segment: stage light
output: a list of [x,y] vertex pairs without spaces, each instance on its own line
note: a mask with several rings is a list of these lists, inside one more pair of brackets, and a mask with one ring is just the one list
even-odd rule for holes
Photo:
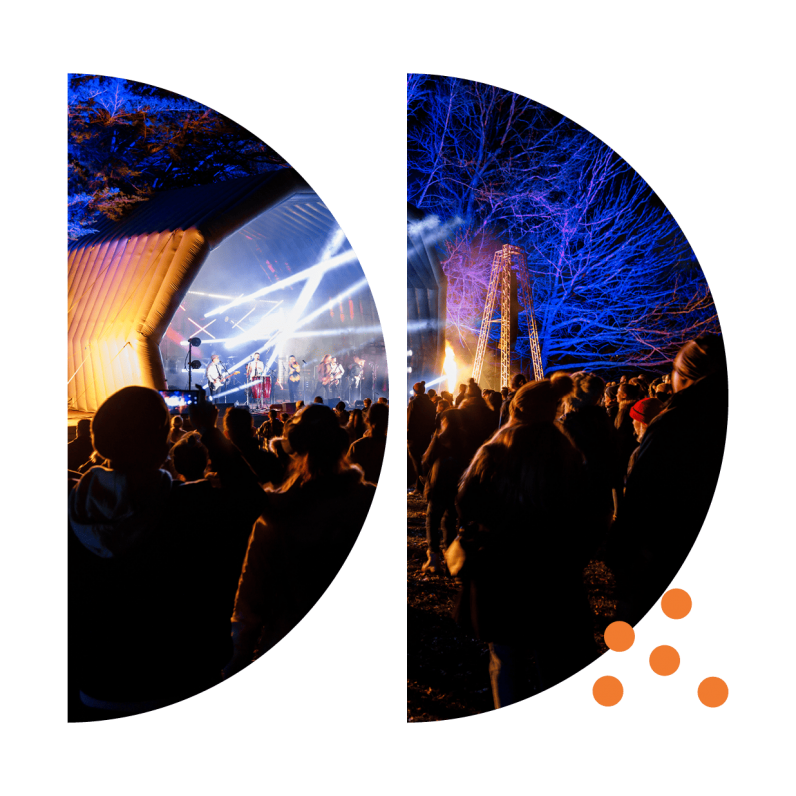
[[277,338],[276,344],[266,365],[266,369],[270,368],[274,360],[278,355],[285,340],[289,338],[296,328],[301,313],[306,309],[307,305],[317,289],[325,272],[319,271],[314,274],[308,279],[299,296],[296,302],[291,309],[286,323],[282,331]]
[[[217,344],[229,342],[228,341],[234,339],[236,338],[212,338],[212,342]],[[182,346],[186,347],[190,344],[188,340],[184,340],[180,342],[181,347]],[[197,339],[199,338],[194,338]],[[191,344],[194,345],[196,344]]]
[[192,337],[187,340],[188,344],[194,347],[198,347],[201,346],[201,342],[200,338],[196,337]]
[[319,308],[303,318],[297,323],[295,328],[297,329],[305,325],[327,311],[332,307],[340,303],[342,299],[354,294],[368,285],[367,278],[363,278],[347,289],[343,291]]
[[[295,331],[306,325],[334,305],[339,304],[342,299],[357,292],[367,285],[369,286],[368,278],[366,277],[327,301],[324,305],[287,328],[284,332],[275,334],[265,343],[264,348],[273,345],[277,347],[265,367],[270,367],[284,341],[298,336]],[[338,329],[311,332],[308,336],[322,337],[335,335],[339,337],[342,332]],[[296,314],[291,313],[291,318]],[[308,283],[307,288],[312,287]]]
[[[244,320],[254,311],[255,307],[252,307],[252,309],[238,321],[233,323],[233,328],[237,327],[244,331],[240,323]],[[269,310],[269,314],[270,312],[273,310]]]
[[208,327],[214,323],[216,319],[214,319],[204,326],[204,327],[189,317],[187,319],[192,323],[197,326],[197,333],[205,332],[208,336],[212,338],[214,336],[208,331]]
[[430,331],[441,328],[443,324],[430,320],[417,321],[407,322],[407,332]]
[[324,272],[359,260],[352,248],[344,252],[303,270],[299,273],[247,295],[242,296],[227,304],[206,312],[204,317],[210,317],[225,311],[232,307],[280,290],[309,278],[317,273],[323,274]]
[[319,257],[319,262],[322,262],[330,258],[334,253],[338,251],[346,240],[343,230],[338,226],[330,236],[327,241]]
[[423,245],[427,247],[436,243],[449,235],[455,228],[463,223],[462,219],[457,216],[441,226],[438,216],[430,216],[420,221],[411,222],[407,224],[407,235],[413,237],[418,237],[423,233],[427,233],[431,230],[435,231],[431,234],[427,234],[423,235]]
[[407,352],[407,357],[411,357],[413,356],[413,352],[410,348]]
[[322,337],[338,337],[343,334],[352,335],[375,334],[379,335],[382,331],[381,326],[370,326],[348,329],[343,331],[335,329],[328,329],[305,331],[300,331],[285,335],[285,341],[296,339]]
[[447,376],[443,376],[431,381],[426,383],[426,389],[433,387],[440,384],[447,379]]
[[190,364],[191,368],[195,370],[201,368],[201,361],[199,360],[194,360],[190,362]]
[[250,329],[235,337],[227,339],[226,346],[229,350],[245,343],[255,340],[263,340],[267,339],[272,340],[274,335],[284,323],[284,312],[277,310],[281,302],[272,308]]

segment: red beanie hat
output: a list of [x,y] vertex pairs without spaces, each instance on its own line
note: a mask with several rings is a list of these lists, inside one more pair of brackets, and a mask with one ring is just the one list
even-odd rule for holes
[[662,411],[665,409],[665,405],[656,398],[646,398],[635,403],[630,410],[630,414],[631,418],[647,425]]

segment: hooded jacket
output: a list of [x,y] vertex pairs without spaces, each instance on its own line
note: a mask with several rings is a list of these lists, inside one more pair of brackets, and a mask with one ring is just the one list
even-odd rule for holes
[[[229,571],[237,554],[239,574],[246,540],[260,508],[261,488],[238,452],[215,428],[202,436],[223,475],[238,485],[216,490],[206,481],[178,485],[165,470],[125,472],[97,466],[86,472],[69,496],[69,673],[72,688],[80,688],[83,704],[128,712],[141,712],[168,704],[205,689],[218,680],[221,669],[231,653],[229,621],[233,597]],[[224,520],[235,503],[247,504],[246,515],[237,515],[237,524]]]

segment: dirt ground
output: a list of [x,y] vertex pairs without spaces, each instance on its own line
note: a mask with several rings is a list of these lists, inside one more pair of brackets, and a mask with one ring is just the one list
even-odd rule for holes
[[[428,575],[420,571],[426,558],[425,541],[425,499],[411,493],[407,499],[407,598],[408,602],[407,643],[407,722],[435,721],[479,714],[494,709],[488,671],[489,654],[487,645],[469,636],[456,625],[451,616],[458,592],[456,580],[446,575]],[[602,561],[592,561],[584,571],[584,580],[595,619],[595,639],[602,653],[607,651],[601,631],[613,618],[616,606],[613,597],[613,576]]]

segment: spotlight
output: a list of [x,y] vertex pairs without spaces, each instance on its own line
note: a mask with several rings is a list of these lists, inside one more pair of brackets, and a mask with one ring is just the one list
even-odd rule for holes
[[352,248],[312,266],[303,271],[281,280],[277,283],[258,290],[253,293],[239,297],[233,301],[209,311],[203,316],[207,318],[223,312],[244,302],[259,298],[275,291],[279,291],[293,284],[306,280],[314,274],[322,274],[329,270],[358,261],[357,257]]
[[198,360],[195,360],[191,361],[190,365],[192,369],[200,369],[201,367],[201,362]]
[[200,338],[196,337],[193,337],[188,339],[188,344],[194,347],[198,347],[202,344]]

